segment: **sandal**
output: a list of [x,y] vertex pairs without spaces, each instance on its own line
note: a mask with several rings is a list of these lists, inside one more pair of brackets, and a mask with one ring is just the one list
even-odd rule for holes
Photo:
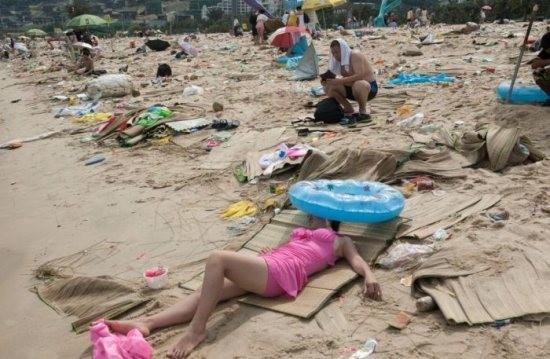
[[354,116],[353,115],[351,116],[345,117],[338,123],[343,126],[353,127],[355,126],[357,122]]
[[223,122],[223,124],[218,126],[219,127],[215,127],[218,131],[234,129],[240,126],[240,121],[238,120],[219,120]]
[[211,128],[218,129],[220,129],[226,126],[227,126],[228,121],[223,119],[214,119],[211,125]]
[[368,123],[372,121],[372,119],[370,115],[369,114],[355,113],[351,116],[359,123]]

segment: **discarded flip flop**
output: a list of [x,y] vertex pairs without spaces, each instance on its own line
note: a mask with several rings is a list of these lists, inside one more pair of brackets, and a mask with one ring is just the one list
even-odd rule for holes
[[353,116],[356,122],[361,123],[367,123],[372,121],[372,119],[370,115],[369,114],[355,113],[351,116]]
[[352,127],[356,126],[357,121],[353,115],[350,115],[352,116],[342,118],[342,119],[339,123],[340,125],[345,126]]
[[240,121],[238,120],[232,120],[228,121],[226,120],[222,120],[220,121],[225,121],[225,125],[217,127],[216,129],[219,131],[226,130],[234,129],[240,126]]
[[223,119],[214,119],[211,125],[211,128],[215,129],[219,129],[224,127],[227,126],[228,121]]

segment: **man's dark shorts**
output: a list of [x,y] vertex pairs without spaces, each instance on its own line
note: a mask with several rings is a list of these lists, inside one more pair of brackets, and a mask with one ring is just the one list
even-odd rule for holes
[[[377,82],[375,81],[371,81],[373,82],[369,82],[371,89],[368,96],[367,100],[369,101],[376,97],[378,90]],[[346,98],[353,101],[356,101],[353,94],[352,87],[350,86],[344,86],[346,91]]]

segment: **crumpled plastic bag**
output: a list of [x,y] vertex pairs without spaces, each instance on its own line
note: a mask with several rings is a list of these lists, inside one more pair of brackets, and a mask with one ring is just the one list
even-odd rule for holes
[[108,327],[103,321],[98,321],[90,330],[91,339],[93,348],[93,359],[152,359],[153,347],[146,341],[141,333],[136,329],[130,330],[127,335],[111,333]]
[[97,100],[100,98],[115,97],[121,97],[132,94],[134,90],[134,86],[132,82],[132,78],[128,75],[122,74],[106,74],[90,81],[86,84],[86,92],[89,98]]
[[381,267],[387,269],[392,269],[397,268],[400,270],[407,270],[419,264],[422,259],[430,255],[434,252],[434,248],[429,245],[425,245],[405,243],[400,243],[390,248],[387,255],[378,260],[377,263]]

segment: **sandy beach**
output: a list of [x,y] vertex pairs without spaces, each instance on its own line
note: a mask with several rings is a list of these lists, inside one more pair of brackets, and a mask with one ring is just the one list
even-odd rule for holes
[[[296,171],[242,184],[232,174],[236,164],[246,159],[246,152],[216,169],[204,167],[216,151],[231,150],[225,141],[211,152],[205,151],[205,143],[217,131],[206,129],[164,140],[145,140],[132,147],[122,147],[115,141],[96,142],[88,140],[97,123],[75,123],[71,117],[54,117],[57,109],[69,106],[67,101],[52,100],[54,96],[82,94],[86,80],[51,68],[64,60],[62,50],[47,52],[45,42],[37,42],[39,57],[26,60],[16,58],[0,64],[0,143],[55,131],[49,138],[24,143],[14,150],[0,149],[0,232],[0,314],[5,332],[0,341],[1,358],[91,358],[89,333],[76,334],[70,330],[74,317],[55,312],[29,290],[61,278],[111,276],[151,300],[143,309],[125,314],[123,318],[134,318],[144,311],[155,313],[190,293],[181,286],[202,271],[205,259],[214,249],[238,249],[273,218],[273,211],[262,212],[236,236],[231,221],[219,219],[219,213],[231,204],[247,198],[259,205],[272,196],[269,184],[287,184]],[[327,69],[329,42],[340,36],[367,55],[382,85],[370,108],[374,125],[351,128],[333,124],[334,137],[298,137],[290,121],[312,115],[310,89],[319,85],[319,81],[287,82],[291,72],[273,63],[278,54],[276,48],[254,46],[248,35],[238,39],[226,34],[201,34],[190,42],[200,54],[189,61],[175,59],[170,50],[137,55],[128,45],[131,37],[102,41],[104,57],[95,66],[114,74],[125,65],[140,96],[101,99],[100,112],[125,112],[158,104],[176,107],[189,118],[201,117],[240,120],[239,127],[229,132],[234,135],[283,127],[281,141],[290,144],[303,142],[326,152],[344,148],[379,150],[406,149],[413,145],[418,128],[399,127],[398,107],[425,114],[423,125],[470,131],[481,123],[519,129],[543,155],[550,155],[550,107],[504,104],[498,100],[494,90],[500,82],[511,79],[526,23],[502,25],[489,24],[471,34],[449,34],[462,26],[439,25],[413,33],[407,29],[377,29],[372,36],[343,35],[330,30],[323,39],[314,41],[322,73]],[[307,320],[232,301],[220,305],[209,322],[209,338],[189,357],[193,358],[346,358],[370,337],[379,342],[373,358],[550,358],[550,326],[547,313],[534,321],[516,317],[506,326],[449,324],[439,310],[417,314],[410,287],[401,283],[414,272],[374,268],[385,297],[380,303],[361,299],[359,279],[343,287],[312,319]],[[527,248],[546,248],[550,229],[550,188],[548,159],[520,164],[495,172],[484,166],[466,167],[461,178],[434,178],[436,190],[476,196],[491,194],[503,196],[494,207],[474,214],[447,229],[452,237],[442,245],[479,250],[467,260],[490,265],[492,275],[514,267],[516,254]],[[433,74],[443,72],[456,78],[453,83],[387,87],[382,86],[398,72]],[[154,348],[154,358],[161,358],[178,341],[186,326],[178,326],[156,332],[147,339]],[[144,270],[160,264],[170,269],[168,285],[160,291],[147,289],[142,274]],[[169,63],[174,74],[171,81],[162,85],[152,84],[159,63]],[[387,323],[401,311],[411,314],[412,320],[403,330],[389,329]],[[444,38],[442,43],[418,47],[412,42],[429,32]],[[532,84],[531,69],[522,65],[517,81]],[[201,86],[203,95],[183,96],[184,87]],[[532,35],[542,35],[546,25],[535,22]],[[211,105],[216,101],[224,105],[223,112],[214,113]],[[106,160],[86,167],[85,161],[100,156]],[[491,221],[490,213],[507,214],[505,220]],[[403,56],[410,48],[422,51],[420,56]],[[56,270],[44,277],[44,264]],[[173,43],[181,36],[162,36]],[[524,62],[537,54],[526,52]],[[285,194],[276,197],[282,204]]]

